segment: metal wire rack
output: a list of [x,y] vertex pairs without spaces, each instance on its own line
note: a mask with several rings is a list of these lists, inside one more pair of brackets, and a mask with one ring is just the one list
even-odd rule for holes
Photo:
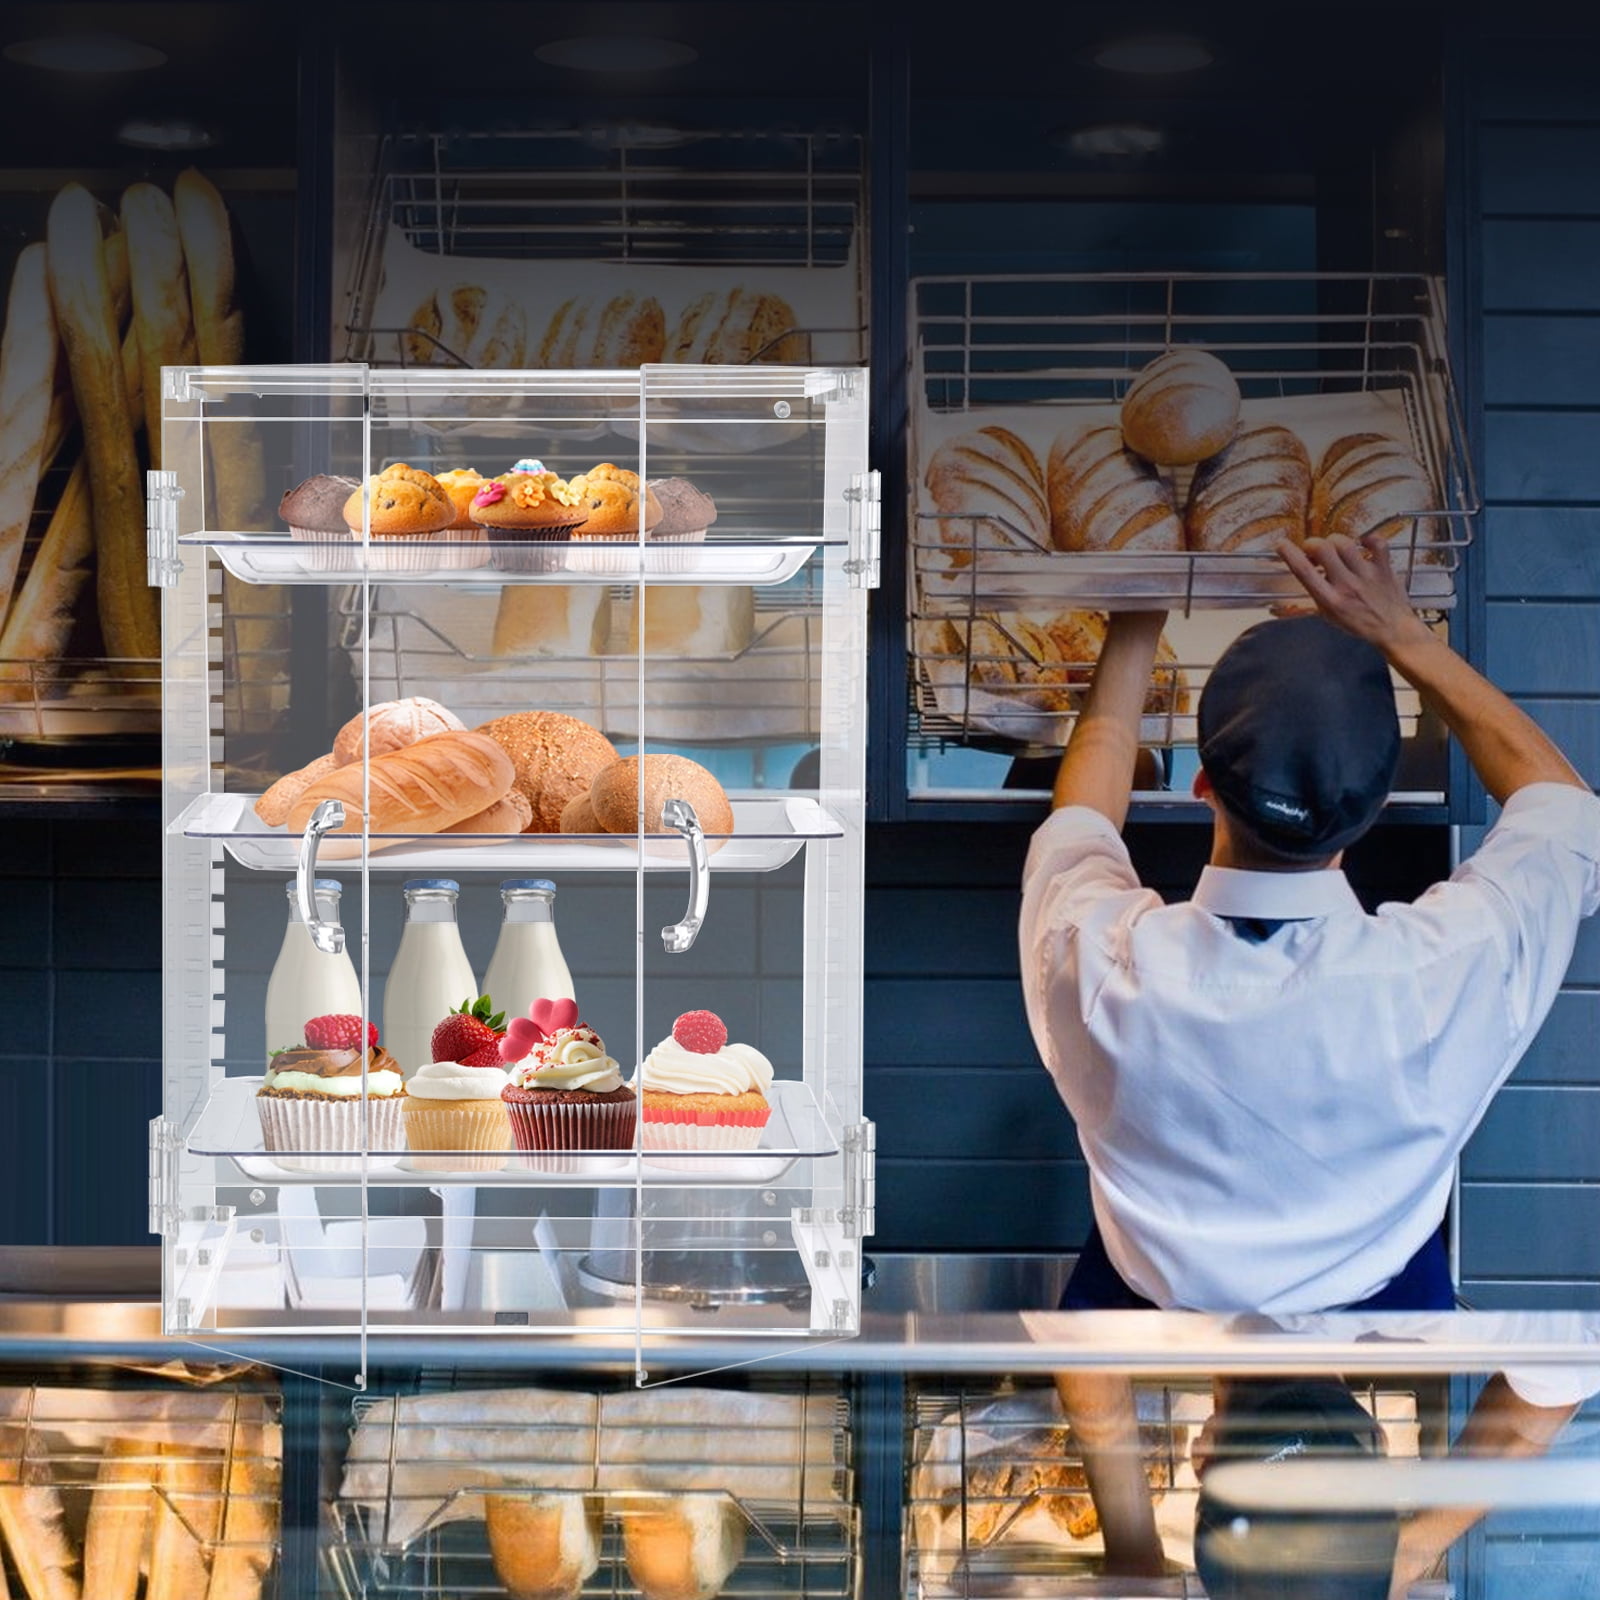
[[737,1530],[744,1548],[721,1593],[751,1600],[854,1600],[860,1554],[848,1403],[838,1385],[812,1376],[753,1382],[744,1390],[458,1390],[459,1375],[424,1376],[423,1396],[356,1400],[339,1494],[328,1502],[323,1592],[348,1600],[432,1600],[504,1593],[488,1523],[496,1497],[580,1500],[601,1525],[597,1568],[581,1587],[584,1596],[630,1596],[640,1592],[629,1572],[625,1526],[629,1518],[668,1512],[690,1499]]

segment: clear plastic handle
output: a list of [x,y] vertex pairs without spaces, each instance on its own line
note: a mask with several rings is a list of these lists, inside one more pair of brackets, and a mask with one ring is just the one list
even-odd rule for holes
[[690,900],[683,919],[662,929],[663,944],[668,953],[684,953],[692,947],[703,923],[708,903],[710,882],[708,853],[703,832],[693,807],[688,801],[674,798],[664,801],[662,813],[664,823],[682,833],[689,848],[691,880]]
[[344,931],[340,923],[320,921],[315,900],[316,858],[321,838],[325,833],[342,828],[346,820],[342,802],[329,798],[316,806],[303,833],[297,871],[297,898],[301,918],[308,929],[315,948],[325,953],[336,954],[343,950],[345,941]]

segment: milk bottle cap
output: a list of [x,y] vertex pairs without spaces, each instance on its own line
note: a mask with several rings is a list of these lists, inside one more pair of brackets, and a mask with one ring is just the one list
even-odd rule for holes
[[[316,893],[342,895],[342,881],[331,878],[319,878],[314,881]],[[293,901],[297,898],[298,888],[296,880],[291,879],[286,882],[285,887],[286,896]]]
[[556,892],[557,885],[551,880],[532,878],[503,880],[499,886],[502,894],[527,891],[534,891],[551,894]]
[[404,881],[402,886],[405,893],[409,894],[415,891],[447,891],[453,894],[459,894],[459,882],[445,878],[417,878]]

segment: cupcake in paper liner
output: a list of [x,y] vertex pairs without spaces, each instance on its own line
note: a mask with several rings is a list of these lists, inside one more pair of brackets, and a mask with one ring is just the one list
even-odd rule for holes
[[586,515],[581,529],[575,531],[568,556],[568,569],[601,576],[630,577],[640,570],[640,535],[650,535],[660,522],[663,510],[651,487],[643,485],[636,473],[609,463],[602,463],[571,480],[570,487]]
[[472,1066],[446,1061],[421,1066],[408,1081],[404,1115],[405,1146],[413,1153],[406,1159],[409,1167],[418,1171],[460,1172],[500,1170],[512,1145],[512,1129],[500,1095],[507,1081],[504,1071],[492,1066]]
[[293,539],[307,547],[296,554],[307,571],[353,571],[359,563],[353,547],[354,538],[343,517],[343,507],[359,485],[354,479],[321,473],[306,480],[282,496],[278,510]]
[[524,460],[503,476],[481,483],[469,506],[471,521],[485,529],[492,546],[493,565],[500,570],[538,574],[564,570],[568,556],[568,543],[575,529],[583,527],[587,515],[572,487],[537,461]]
[[753,1046],[728,1042],[726,1026],[710,1011],[694,1011],[679,1016],[670,1035],[647,1054],[639,1075],[642,1149],[698,1152],[752,1150],[759,1147],[772,1110],[767,1095],[774,1077],[771,1062]]
[[[362,1094],[362,1051],[352,1046],[314,1042],[336,1034],[359,1041],[360,1018],[332,1016],[309,1020],[306,1030],[315,1041],[273,1054],[256,1101],[265,1149],[281,1166],[298,1171],[330,1171],[350,1168],[362,1149],[384,1155],[404,1148],[400,1107],[407,1095],[397,1061],[374,1042],[366,1053],[366,1095]],[[309,1155],[304,1152],[340,1152],[331,1156]],[[375,1041],[377,1030],[368,1024],[369,1038]]]
[[650,479],[650,488],[662,509],[662,515],[650,534],[646,552],[646,573],[681,573],[695,570],[700,564],[700,547],[705,543],[707,529],[717,520],[717,509],[711,497],[684,478]]
[[581,1022],[575,1001],[563,998],[535,1000],[527,1017],[512,1019],[499,1051],[509,1065],[509,1081],[502,1092],[517,1149],[537,1152],[624,1151],[633,1149],[637,1104],[633,1089],[624,1084],[618,1064],[606,1051],[601,1036]]

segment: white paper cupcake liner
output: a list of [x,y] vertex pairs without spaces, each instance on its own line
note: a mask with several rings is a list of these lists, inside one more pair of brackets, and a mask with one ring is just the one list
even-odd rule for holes
[[738,1151],[753,1150],[760,1146],[765,1127],[733,1124],[711,1125],[654,1121],[646,1117],[641,1123],[641,1147],[646,1150],[694,1152]]
[[291,526],[289,531],[294,541],[305,544],[306,548],[295,553],[304,568],[310,571],[352,571],[358,567],[358,554],[353,548],[354,536],[348,532],[310,530]]
[[652,535],[647,542],[646,572],[681,573],[697,570],[701,560],[701,549],[706,539],[706,529],[701,529],[690,532],[670,535]]
[[637,534],[574,536],[568,549],[567,570],[591,575],[622,576],[635,573],[639,565]]
[[[362,1148],[362,1099],[358,1096],[318,1099],[290,1099],[259,1095],[255,1099],[262,1126],[264,1147],[280,1165],[290,1170],[321,1172],[349,1169]],[[406,1147],[401,1118],[401,1097],[368,1097],[367,1149],[383,1158]],[[308,1151],[343,1152],[333,1157],[303,1155]]]

